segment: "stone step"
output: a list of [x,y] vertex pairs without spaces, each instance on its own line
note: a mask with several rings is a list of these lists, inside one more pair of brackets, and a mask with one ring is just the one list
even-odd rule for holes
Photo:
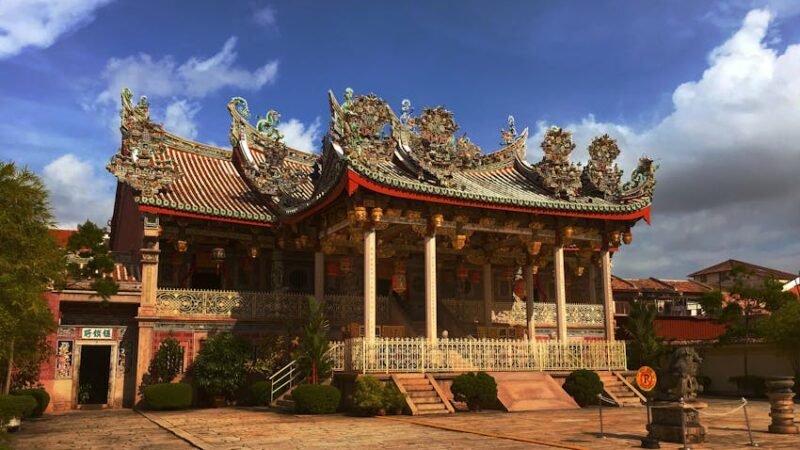
[[429,384],[421,385],[409,385],[403,384],[404,387],[409,393],[413,391],[434,391],[434,390],[433,386]]
[[280,409],[286,410],[289,411],[294,411],[295,407],[295,401],[290,399],[278,399],[276,403],[276,406]]
[[419,412],[425,412],[436,411],[446,413],[447,409],[444,404],[440,403],[428,404],[420,404],[416,405]]
[[397,378],[403,380],[409,380],[418,379],[427,380],[427,379],[424,374],[418,373],[399,373],[394,375]]
[[424,397],[412,397],[411,399],[415,405],[432,404],[440,404],[442,403],[440,398],[436,396],[426,396]]
[[431,396],[436,394],[430,391],[432,390],[424,390],[408,391],[407,389],[408,395],[410,398],[425,397]]

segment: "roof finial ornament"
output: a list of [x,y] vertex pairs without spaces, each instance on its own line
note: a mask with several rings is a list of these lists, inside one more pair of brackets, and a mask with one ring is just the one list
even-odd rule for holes
[[413,110],[410,99],[403,99],[401,102],[401,109],[402,113],[400,119],[403,124],[408,124],[409,119],[411,118],[411,114],[413,113]]
[[501,145],[506,145],[512,143],[517,136],[517,133],[515,125],[515,120],[513,115],[509,115],[507,121],[508,119],[508,131],[501,129],[501,133],[502,139]]
[[344,103],[342,105],[342,110],[346,111],[352,105],[354,92],[352,88],[349,87],[345,89],[344,99]]
[[269,138],[280,141],[284,136],[278,131],[278,125],[280,122],[280,113],[274,110],[269,110],[264,118],[258,115],[258,120],[256,124],[256,128],[260,133]]

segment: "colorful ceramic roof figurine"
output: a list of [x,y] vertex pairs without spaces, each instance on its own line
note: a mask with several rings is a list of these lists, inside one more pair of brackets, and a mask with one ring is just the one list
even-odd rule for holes
[[232,149],[224,149],[194,142],[171,134],[151,121],[145,96],[134,106],[130,90],[122,91],[122,145],[107,169],[135,191],[135,200],[143,211],[169,211],[174,214],[264,225],[298,220],[343,193],[362,188],[387,196],[469,207],[571,217],[633,221],[642,218],[648,220],[655,184],[656,165],[649,158],[642,158],[630,181],[622,184],[622,172],[614,162],[620,152],[615,140],[606,135],[595,138],[589,146],[590,161],[583,168],[569,159],[575,147],[570,132],[554,126],[545,132],[541,160],[533,165],[526,160],[528,129],[517,134],[513,117],[509,117],[508,130],[501,130],[502,143],[499,149],[485,153],[458,129],[453,113],[440,106],[423,108],[419,115],[414,115],[410,101],[404,99],[399,118],[385,101],[373,94],[356,95],[348,88],[342,103],[330,92],[330,126],[320,150],[288,148],[278,130],[280,114],[272,109],[251,125],[249,106],[243,98],[234,97],[228,105],[232,120],[229,137]]

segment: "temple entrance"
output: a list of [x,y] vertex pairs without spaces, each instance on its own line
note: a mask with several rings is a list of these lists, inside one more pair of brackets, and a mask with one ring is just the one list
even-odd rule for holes
[[112,345],[83,345],[81,348],[81,358],[78,379],[78,384],[77,401],[78,405],[103,405],[109,403],[109,397],[111,357]]

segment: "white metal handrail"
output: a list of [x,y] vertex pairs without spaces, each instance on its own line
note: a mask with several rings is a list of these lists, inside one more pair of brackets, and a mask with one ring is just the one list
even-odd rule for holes
[[[298,366],[298,360],[293,360],[285,366],[274,373],[269,377],[270,385],[270,405],[284,392],[292,390],[296,385],[300,384],[305,380],[302,372]],[[343,371],[345,362],[344,355],[344,342],[333,341],[329,343],[329,348],[325,355],[332,360],[334,371]]]

